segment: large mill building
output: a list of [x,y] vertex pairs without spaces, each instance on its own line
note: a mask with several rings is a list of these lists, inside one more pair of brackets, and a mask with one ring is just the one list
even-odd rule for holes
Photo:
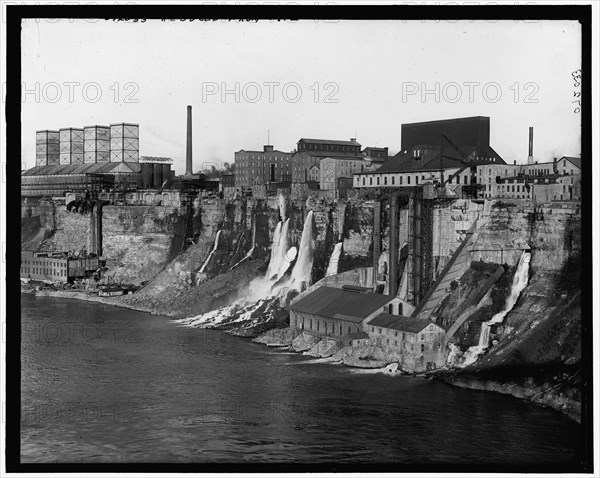
[[114,123],[109,126],[95,125],[78,128],[65,128],[58,130],[42,130],[36,132],[36,166],[21,173],[21,196],[26,197],[53,197],[62,196],[67,192],[89,193],[92,197],[100,192],[115,189],[160,188],[164,182],[172,177],[171,167],[173,162],[170,158],[158,157],[139,157],[139,125],[132,123]]

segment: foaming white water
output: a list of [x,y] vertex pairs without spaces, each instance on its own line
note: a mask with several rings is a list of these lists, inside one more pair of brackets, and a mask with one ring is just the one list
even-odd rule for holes
[[338,265],[343,243],[339,241],[335,246],[329,262],[328,267],[326,271],[325,276],[329,276],[337,274],[338,270]]
[[529,275],[529,267],[531,256],[529,252],[523,251],[516,270],[513,280],[510,295],[508,296],[503,309],[492,317],[489,321],[482,323],[481,328],[479,341],[477,346],[470,347],[465,354],[461,366],[464,367],[475,362],[481,353],[487,349],[489,345],[490,330],[492,325],[503,322],[504,318],[512,309],[516,303],[521,293],[528,283]]
[[209,255],[201,267],[199,271],[199,273],[203,273],[208,264],[209,264],[210,260],[217,249],[220,236],[222,230],[218,230],[214,241],[213,248],[211,251]]
[[201,327],[217,327],[221,325],[258,323],[259,317],[263,315],[278,302],[280,297],[284,296],[292,287],[301,292],[302,284],[308,285],[312,268],[312,211],[307,215],[300,244],[300,255],[289,279],[275,288],[273,287],[285,274],[296,257],[298,251],[295,246],[287,249],[288,238],[289,219],[279,222],[274,233],[270,260],[265,276],[256,278],[251,281],[245,294],[237,299],[232,305],[218,309],[193,317],[174,321],[182,326]]
[[[284,221],[281,231],[279,242],[277,245],[276,260],[274,267],[273,273],[277,275],[277,279],[281,278],[289,266],[289,264],[285,265],[288,248],[289,219]],[[285,269],[282,273],[282,268],[285,266]],[[292,260],[296,259],[294,254],[294,256]],[[275,243],[273,246],[275,247]]]
[[313,220],[313,211],[311,210],[306,216],[299,248],[298,258],[293,269],[289,285],[289,289],[302,292],[302,290],[310,285],[310,281],[314,256],[313,258],[312,240],[313,230],[312,224]]
[[234,303],[233,305],[219,309],[214,310],[198,316],[175,320],[172,321],[183,326],[194,327],[202,327],[208,325],[216,325],[231,313],[237,307]]
[[286,219],[286,205],[285,198],[281,193],[278,197],[279,201],[279,207],[281,219],[283,221],[287,220]]
[[270,259],[266,274],[266,277],[270,278],[274,274],[274,270],[275,264],[277,260],[276,258],[279,253],[279,245],[281,236],[282,224],[281,220],[277,225],[273,235]]

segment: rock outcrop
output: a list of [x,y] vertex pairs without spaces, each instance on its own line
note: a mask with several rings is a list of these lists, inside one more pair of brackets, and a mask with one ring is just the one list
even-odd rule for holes
[[253,342],[262,344],[273,347],[289,347],[297,336],[300,335],[300,331],[295,328],[285,327],[287,328],[274,328],[259,336],[253,339]]
[[301,352],[309,350],[316,345],[317,341],[315,335],[303,332],[295,338],[292,342],[290,346],[290,350],[297,352]]
[[311,348],[311,349],[303,353],[306,355],[323,358],[332,356],[341,349],[339,342],[329,337],[325,337]]

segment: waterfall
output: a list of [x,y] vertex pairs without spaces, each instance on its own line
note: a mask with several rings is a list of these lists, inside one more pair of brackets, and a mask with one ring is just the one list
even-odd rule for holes
[[[283,224],[281,231],[278,247],[278,253],[276,265],[276,268],[274,268],[274,273],[277,274],[277,279],[281,278],[281,277],[289,267],[289,262],[286,266],[286,256],[288,252],[288,239],[289,225],[290,221],[288,218]],[[280,270],[285,266],[285,271]],[[295,259],[295,254],[292,260]]]
[[289,219],[287,219],[283,222],[279,222],[274,233],[271,249],[271,256],[268,268],[264,277],[258,277],[250,282],[248,295],[243,299],[246,301],[254,301],[275,295],[274,294],[273,287],[288,269],[293,261],[296,257],[297,250],[294,246],[287,251],[288,241]]
[[277,261],[276,257],[280,254],[279,250],[280,236],[281,238],[282,221],[278,222],[278,223],[274,232],[271,246],[271,250],[270,259],[266,274],[266,277],[270,278],[274,274],[275,262]]
[[279,201],[279,207],[281,219],[283,221],[287,220],[286,219],[286,205],[285,198],[281,193],[278,197]]
[[334,247],[334,249],[329,261],[328,267],[325,274],[325,277],[337,274],[338,270],[338,265],[343,243],[339,241]]
[[301,292],[303,287],[307,287],[310,283],[313,261],[312,239],[313,231],[312,223],[313,217],[313,211],[311,210],[307,215],[304,225],[299,248],[298,258],[292,272],[289,288]]
[[217,250],[219,238],[220,238],[221,230],[218,230],[215,238],[213,248],[210,253],[209,255],[201,267],[199,271],[199,273],[203,273],[214,253]]
[[[301,290],[302,284],[309,285],[313,262],[312,241],[312,210],[307,216],[304,226],[299,249],[292,247],[287,250],[288,240],[289,219],[279,222],[274,233],[268,270],[264,276],[253,279],[248,286],[248,290],[231,305],[196,316],[175,321],[183,326],[200,327],[214,327],[218,325],[242,323],[254,320],[263,315],[268,308],[279,301],[279,297],[285,295],[289,289]],[[298,254],[298,259],[289,279],[279,282]],[[218,232],[213,253],[216,248],[219,234]]]
[[502,322],[504,318],[513,308],[523,290],[527,285],[529,277],[529,267],[531,256],[528,251],[523,251],[517,266],[517,269],[513,278],[510,294],[507,298],[503,309],[492,317],[489,321],[482,323],[478,345],[469,348],[464,357],[463,367],[475,362],[480,354],[489,347],[489,338],[492,325]]

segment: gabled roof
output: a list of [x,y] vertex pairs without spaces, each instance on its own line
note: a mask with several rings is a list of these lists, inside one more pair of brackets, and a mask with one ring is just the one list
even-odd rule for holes
[[433,324],[439,327],[438,325],[427,319],[422,319],[382,313],[369,321],[367,325],[391,329],[412,333],[418,333],[431,324]]
[[[463,158],[461,154],[450,146],[445,146],[443,152],[443,162],[439,147],[425,145],[420,149],[437,151],[430,160],[414,160],[412,150],[406,151],[401,151],[386,162],[375,172],[380,173],[411,172],[429,171],[439,171],[443,165],[443,169],[460,169],[468,163],[462,163]],[[469,165],[473,166],[483,164],[489,164],[502,165],[506,164],[502,158],[489,146],[483,147],[470,145],[470,146],[460,146],[461,151],[467,156]],[[488,161],[476,160],[477,156],[482,157],[495,157],[497,162],[491,163]]]
[[567,160],[571,162],[573,164],[580,169],[581,169],[581,158],[579,157],[572,157],[564,156],[559,159],[561,160]]
[[[399,153],[380,167],[376,172],[379,173],[406,172],[435,171],[439,171],[442,165],[439,153],[433,158],[427,161],[417,160],[413,159],[412,151],[405,153]],[[444,154],[443,165],[443,169],[450,169],[463,168],[462,164],[458,162],[451,156]]]
[[275,149],[266,151],[262,150],[246,150],[242,149],[234,153],[236,154],[240,153],[265,154],[271,153],[271,154],[275,153],[282,154],[288,154],[288,155],[292,154],[292,153],[288,151],[274,150]]
[[289,310],[313,314],[325,317],[336,318],[354,322],[360,322],[371,314],[384,306],[395,298],[391,296],[373,293],[359,293],[331,287],[321,287],[289,306]]
[[305,138],[301,138],[298,143],[302,142],[314,144],[327,144],[340,145],[357,146],[361,146],[359,142],[354,141],[336,140],[321,139]]

